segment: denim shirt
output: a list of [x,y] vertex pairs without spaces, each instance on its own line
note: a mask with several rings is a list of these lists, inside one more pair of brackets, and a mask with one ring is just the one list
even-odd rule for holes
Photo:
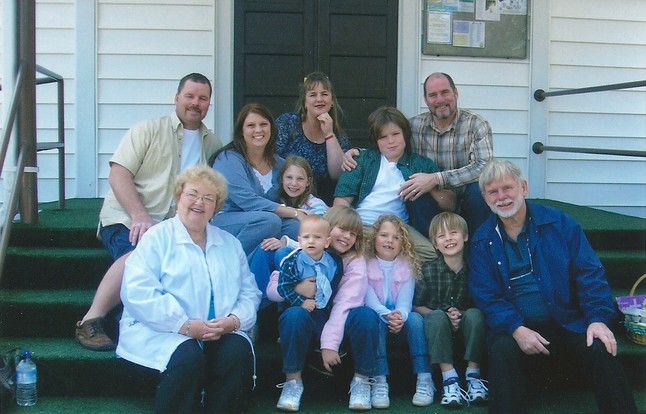
[[[529,240],[535,275],[551,317],[562,327],[577,333],[584,333],[590,323],[597,322],[609,323],[615,315],[614,303],[603,267],[584,234],[580,225],[559,210],[526,201],[530,236]],[[525,322],[513,303],[509,272],[505,251],[498,227],[497,216],[491,215],[474,234],[468,259],[470,272],[469,285],[476,306],[484,312],[492,334],[503,332],[511,334]]]

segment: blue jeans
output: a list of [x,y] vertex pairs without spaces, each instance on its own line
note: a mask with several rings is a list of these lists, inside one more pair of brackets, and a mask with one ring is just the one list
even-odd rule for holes
[[99,228],[99,235],[104,245],[112,257],[115,261],[121,256],[134,250],[135,248],[129,240],[129,235],[130,231],[124,224],[116,224],[103,227],[102,224]]
[[377,352],[376,375],[381,375],[385,376],[390,375],[387,358],[387,343],[389,339],[395,344],[401,344],[402,341],[407,340],[412,364],[413,373],[417,374],[431,371],[429,359],[424,332],[424,319],[421,314],[414,312],[410,312],[408,318],[399,334],[392,334],[388,332],[387,324],[382,320],[380,320],[379,327],[379,343]]
[[257,285],[262,294],[260,308],[261,310],[272,303],[267,298],[266,290],[272,271],[280,269],[280,263],[292,250],[291,248],[283,247],[276,250],[263,250],[259,244],[248,257],[250,271],[254,274]]
[[[324,325],[327,320],[327,315],[320,309],[310,312],[299,306],[293,306],[286,309],[279,318],[280,345],[283,358],[283,371],[286,375],[303,371],[307,354],[315,347],[319,347],[319,339]],[[361,306],[350,310],[345,323],[344,332],[344,339],[350,343],[350,350],[353,356],[355,372],[361,375],[372,376],[375,370],[376,351],[378,344],[378,318],[375,312],[365,306]]]
[[481,224],[492,214],[491,210],[484,200],[484,199],[480,191],[478,182],[474,182],[466,185],[462,188],[464,189],[459,201],[459,213],[467,222],[469,234],[472,235]]
[[295,240],[297,239],[299,226],[299,221],[295,219],[283,219],[274,213],[266,211],[249,211],[247,212],[222,212],[218,214],[212,219],[211,223],[237,237],[241,244],[246,255],[249,255],[264,239],[273,237],[279,239],[283,234]]

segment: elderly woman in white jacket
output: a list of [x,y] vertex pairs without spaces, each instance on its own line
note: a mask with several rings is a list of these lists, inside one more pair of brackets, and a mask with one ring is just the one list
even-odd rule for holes
[[206,392],[204,403],[207,412],[243,412],[244,393],[250,386],[254,367],[252,345],[245,332],[254,325],[261,296],[240,244],[232,235],[210,224],[209,221],[223,205],[227,195],[226,182],[222,176],[207,166],[198,166],[187,169],[177,177],[174,194],[177,207],[176,216],[153,227],[145,235],[126,263],[121,293],[124,309],[121,321],[117,355],[133,363],[160,372],[160,379],[155,398],[155,412],[190,413],[204,388]]

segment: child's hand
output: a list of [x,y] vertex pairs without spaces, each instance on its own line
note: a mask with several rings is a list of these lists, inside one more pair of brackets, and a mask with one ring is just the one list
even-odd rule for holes
[[294,288],[295,292],[304,297],[309,298],[314,298],[316,291],[316,276],[311,276],[313,277],[308,277],[301,280]]
[[332,372],[332,366],[340,365],[342,362],[340,357],[337,351],[332,350],[328,349],[321,349],[322,360],[324,366],[327,371]]
[[301,306],[309,312],[311,312],[315,309],[316,305],[316,303],[314,299],[306,299],[302,304]]
[[386,315],[386,319],[390,322],[394,321],[401,320],[404,318],[399,310],[394,310],[392,311]]
[[385,316],[388,321],[388,326],[389,332],[396,334],[400,332],[403,327],[404,323],[402,313],[398,310],[394,310]]
[[452,325],[452,329],[454,332],[458,330],[460,325],[462,314],[460,310],[454,307],[450,307],[446,312],[449,318]]
[[276,250],[281,247],[284,247],[287,243],[275,238],[266,238],[268,239],[264,239],[261,243],[261,248],[266,251],[269,250]]

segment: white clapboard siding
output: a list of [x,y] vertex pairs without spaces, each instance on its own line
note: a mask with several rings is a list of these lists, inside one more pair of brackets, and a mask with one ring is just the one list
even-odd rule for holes
[[[552,0],[550,23],[550,56],[549,91],[636,81],[646,79],[646,2],[639,0],[622,1],[622,7],[607,7],[607,2],[583,0],[563,1]],[[548,113],[548,136],[545,144],[556,146],[613,149],[646,150],[646,95],[643,88],[630,89],[546,98]],[[637,216],[646,216],[646,160],[642,158],[568,153],[547,152],[545,197]]]
[[[109,170],[108,161],[124,133],[137,122],[169,114],[174,110],[173,102],[179,79],[189,72],[200,72],[212,80],[214,75],[214,5],[212,0],[160,1],[131,0],[127,1],[97,0],[97,162],[98,192],[102,197],[108,189],[107,178]],[[213,117],[210,113],[205,120],[206,125],[213,129]]]
[[[76,140],[74,104],[75,90],[74,80],[75,74],[75,0],[36,0],[36,63],[41,66],[62,76],[64,80],[65,141],[66,165],[66,197],[73,197],[75,193],[74,187],[75,177],[70,173],[69,164],[76,162]],[[58,113],[57,105],[58,91],[56,83],[37,85],[36,90],[36,98],[37,142],[58,141]],[[58,151],[44,151],[37,154],[38,172],[38,201],[52,201],[58,199]],[[0,105],[5,105],[4,100],[9,100],[11,92],[3,90]],[[0,38],[0,63],[4,52],[4,38]],[[0,194],[0,201],[5,201],[4,189]],[[3,116],[1,129],[5,125],[4,112]],[[0,11],[4,9],[0,0]],[[4,30],[0,30],[0,36],[4,35]],[[38,72],[36,77],[44,77]],[[0,20],[0,26],[4,22]]]

